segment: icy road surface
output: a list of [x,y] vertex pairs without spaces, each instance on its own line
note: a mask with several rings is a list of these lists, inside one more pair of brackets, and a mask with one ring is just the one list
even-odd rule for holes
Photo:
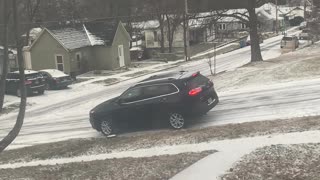
[[[63,91],[49,91],[43,96],[37,96],[29,98],[29,102],[36,102],[36,105],[29,107],[26,114],[25,123],[19,136],[10,148],[17,148],[42,143],[58,141],[74,138],[103,137],[99,133],[92,129],[89,122],[89,111],[98,104],[113,97],[120,95],[124,90],[133,84],[147,77],[145,76],[109,87],[105,87],[97,85],[87,85]],[[265,120],[317,114],[320,109],[320,80],[312,80],[314,81],[290,83],[258,89],[247,89],[246,91],[229,93],[219,92],[220,96],[220,104],[205,116],[198,120],[199,123],[194,124],[195,127],[202,126],[209,126],[250,121]],[[234,69],[248,63],[250,59],[250,47],[246,47],[217,57],[217,68],[218,72]],[[262,53],[265,59],[277,57],[281,54],[279,46],[281,35],[267,40],[262,45]],[[16,114],[11,114],[0,116],[0,138],[6,135],[11,129],[15,122]],[[209,70],[205,60],[201,61],[191,62],[175,69],[178,70],[200,71],[208,76]]]

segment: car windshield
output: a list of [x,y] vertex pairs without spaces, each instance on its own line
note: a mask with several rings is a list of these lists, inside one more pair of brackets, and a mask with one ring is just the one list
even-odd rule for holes
[[48,71],[43,71],[48,73],[53,77],[57,77],[55,78],[60,77],[68,76],[62,72],[58,70],[46,70]]

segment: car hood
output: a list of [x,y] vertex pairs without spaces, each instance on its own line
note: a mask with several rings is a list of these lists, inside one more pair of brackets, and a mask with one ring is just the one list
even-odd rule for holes
[[90,114],[99,115],[103,114],[107,114],[107,113],[112,111],[118,108],[120,106],[117,104],[117,100],[120,98],[118,97],[114,98],[113,98],[102,103],[97,106],[90,111]]

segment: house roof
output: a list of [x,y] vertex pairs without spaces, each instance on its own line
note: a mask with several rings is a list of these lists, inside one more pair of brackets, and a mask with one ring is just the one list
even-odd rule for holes
[[115,22],[111,22],[93,21],[94,22],[89,22],[81,24],[74,24],[54,26],[48,27],[43,30],[38,36],[36,40],[30,47],[31,49],[35,43],[43,33],[45,30],[51,35],[67,50],[71,50],[80,48],[84,47],[104,45],[111,46],[117,31],[119,24]]
[[77,25],[67,26],[63,27],[59,26],[60,27],[48,27],[47,29],[52,36],[57,40],[67,49],[75,49],[84,47],[91,46],[88,36],[83,26],[84,25],[79,24]]
[[84,24],[84,28],[86,31],[89,40],[92,45],[112,45],[113,40],[115,36],[117,29],[117,25],[119,25],[115,22],[90,22]]

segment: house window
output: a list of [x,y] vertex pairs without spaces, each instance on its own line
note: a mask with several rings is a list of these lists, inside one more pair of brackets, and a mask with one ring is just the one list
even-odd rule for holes
[[158,42],[158,32],[156,31],[152,32],[154,33],[154,42]]
[[82,54],[78,53],[76,55],[76,61],[78,69],[82,68],[81,67],[81,55]]
[[222,23],[224,24],[219,24],[219,30],[226,30],[226,24]]
[[64,71],[64,69],[63,56],[61,55],[56,55],[56,66],[58,70],[63,71]]
[[248,27],[246,23],[241,23],[241,29],[247,29]]

